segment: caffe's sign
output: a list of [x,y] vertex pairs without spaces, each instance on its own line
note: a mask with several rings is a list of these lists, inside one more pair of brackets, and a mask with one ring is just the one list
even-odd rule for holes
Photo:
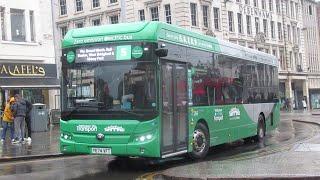
[[7,63],[3,63],[1,64],[0,65],[0,77],[52,77],[56,78],[56,65],[52,64],[21,64]]

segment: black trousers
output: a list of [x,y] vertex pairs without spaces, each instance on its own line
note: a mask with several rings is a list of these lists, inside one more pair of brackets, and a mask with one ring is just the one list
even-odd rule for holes
[[25,136],[27,137],[31,137],[31,117],[30,116],[26,116],[25,118],[27,129],[27,133],[29,133]]

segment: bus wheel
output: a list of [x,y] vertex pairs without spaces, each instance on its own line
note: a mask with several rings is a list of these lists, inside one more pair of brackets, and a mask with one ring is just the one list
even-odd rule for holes
[[262,142],[264,140],[265,134],[265,128],[264,117],[261,115],[259,115],[258,121],[257,134],[255,139],[257,140],[255,141]]
[[208,152],[209,148],[209,132],[207,128],[204,124],[200,123],[198,123],[195,128],[193,135],[192,148],[193,148],[191,153],[190,154],[191,158],[194,159],[200,159],[205,157]]

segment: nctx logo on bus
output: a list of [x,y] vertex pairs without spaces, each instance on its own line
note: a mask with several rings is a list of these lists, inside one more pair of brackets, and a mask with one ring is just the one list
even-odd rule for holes
[[111,126],[105,127],[104,130],[106,132],[125,132],[125,129],[124,128],[120,126],[113,125]]
[[240,119],[240,110],[236,107],[232,108],[231,108],[229,112],[229,116],[230,120],[235,120]]

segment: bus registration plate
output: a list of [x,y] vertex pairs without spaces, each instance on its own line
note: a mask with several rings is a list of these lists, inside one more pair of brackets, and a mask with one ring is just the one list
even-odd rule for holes
[[111,148],[93,148],[91,149],[93,154],[111,154]]

